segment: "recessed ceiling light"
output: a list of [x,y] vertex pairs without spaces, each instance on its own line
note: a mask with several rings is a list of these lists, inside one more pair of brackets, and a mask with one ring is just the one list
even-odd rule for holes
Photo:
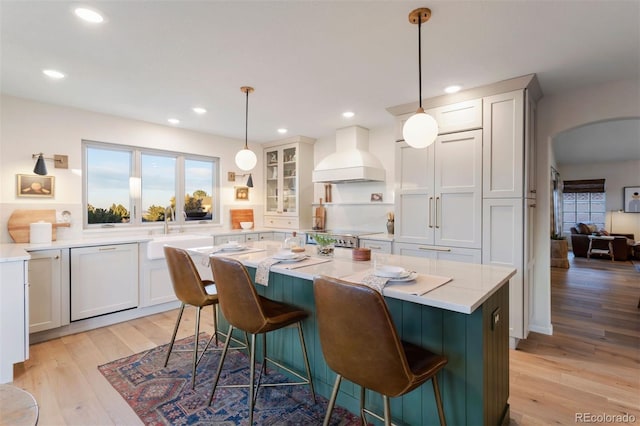
[[281,134],[286,134],[288,131],[288,129],[284,128],[281,128],[277,129],[277,132]]
[[172,124],[175,125],[179,124],[180,122],[181,121],[175,118],[169,118],[167,121]]
[[80,7],[74,10],[75,15],[81,19],[87,22],[94,23],[102,23],[104,20],[103,16],[98,12],[94,10],[86,8]]
[[461,90],[461,86],[457,85],[452,85],[450,86],[449,86],[444,89],[446,93],[451,94],[456,93]]
[[65,76],[66,75],[59,71],[51,69],[46,69],[42,71],[45,75],[53,79],[61,79],[65,77]]
[[342,115],[345,118],[351,118],[355,116],[354,112],[350,111],[345,111],[347,112],[343,112]]
[[208,111],[204,108],[200,107],[195,107],[191,109],[198,114],[204,114]]

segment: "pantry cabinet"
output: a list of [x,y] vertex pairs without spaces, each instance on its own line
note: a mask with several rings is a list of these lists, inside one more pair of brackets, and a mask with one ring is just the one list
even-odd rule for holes
[[482,134],[480,130],[475,130],[438,136],[433,144],[425,149],[410,148],[405,142],[396,142],[396,190],[395,241],[403,243],[412,243],[432,245],[442,247],[452,247],[480,249],[481,245],[482,171]]
[[70,248],[71,288],[71,321],[75,321],[96,316],[138,307],[138,243],[76,248]]
[[298,229],[311,228],[313,188],[311,180],[311,175],[313,168],[313,145],[315,139],[298,136],[295,137],[268,143],[264,145],[264,155],[265,197],[264,226],[271,228]]
[[29,332],[32,333],[56,328],[62,326],[61,305],[62,307],[61,288],[62,279],[61,272],[61,250],[56,249],[54,250],[48,250],[34,251],[30,252],[31,258],[28,263],[29,277]]
[[28,298],[28,273],[27,256],[23,259],[17,259],[0,263],[0,383],[13,382],[13,365],[29,358],[28,319],[29,315],[28,310],[29,303]]

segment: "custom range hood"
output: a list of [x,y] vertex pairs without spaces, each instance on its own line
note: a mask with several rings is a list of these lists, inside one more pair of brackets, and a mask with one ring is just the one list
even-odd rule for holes
[[312,174],[312,182],[323,183],[345,183],[352,182],[385,181],[385,171],[378,159],[368,151],[368,144],[369,130],[359,126],[352,126],[336,130],[336,152],[323,159],[316,167]]

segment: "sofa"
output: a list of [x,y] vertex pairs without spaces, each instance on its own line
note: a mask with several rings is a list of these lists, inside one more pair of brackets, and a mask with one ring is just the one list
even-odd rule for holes
[[[621,261],[625,261],[632,258],[632,246],[634,242],[634,234],[610,234],[603,231],[598,231],[593,228],[593,225],[579,223],[574,227],[571,228],[571,238],[572,250],[575,257],[587,257],[588,250],[590,241],[588,237],[593,234],[598,235],[607,235],[615,237],[612,245],[614,260]],[[593,248],[598,249],[608,249],[608,241],[602,240],[593,240]],[[599,257],[610,259],[609,255],[603,254],[592,254],[590,257],[594,258]]]

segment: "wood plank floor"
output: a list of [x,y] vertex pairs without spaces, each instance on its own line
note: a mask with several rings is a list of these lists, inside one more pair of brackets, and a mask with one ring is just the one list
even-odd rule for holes
[[[640,272],[636,272],[630,262],[613,262],[602,260],[571,259],[571,269],[552,268],[552,318],[555,335],[547,336],[533,333],[514,351],[510,351],[510,387],[511,425],[575,424],[576,412],[600,415],[632,414],[640,423],[640,309],[636,308],[640,294]],[[40,406],[40,425],[141,425],[141,421],[97,370],[98,365],[166,343],[170,338],[177,310],[32,345],[29,360],[16,366],[14,384],[32,393]],[[194,309],[187,309],[177,338],[189,336],[194,328]],[[210,332],[213,326],[208,308],[203,315],[202,331]]]

